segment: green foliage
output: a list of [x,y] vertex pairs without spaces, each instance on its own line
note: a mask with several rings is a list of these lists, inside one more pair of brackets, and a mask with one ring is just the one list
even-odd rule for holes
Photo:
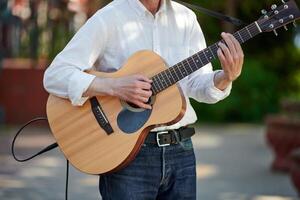
[[193,105],[198,115],[198,118],[202,121],[257,121],[264,117],[264,113],[273,112],[277,111],[278,98],[278,91],[277,93],[279,80],[277,76],[271,71],[263,67],[261,62],[255,59],[248,58],[244,65],[243,73],[239,79],[234,83],[231,94],[229,97],[219,103],[210,105],[206,104],[200,104],[194,101],[193,100]]

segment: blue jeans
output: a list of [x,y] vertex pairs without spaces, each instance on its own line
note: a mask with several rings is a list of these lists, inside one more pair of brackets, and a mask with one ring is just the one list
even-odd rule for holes
[[190,139],[180,143],[165,147],[158,147],[151,144],[144,144],[137,156],[126,168],[111,174],[101,175],[100,180],[99,187],[103,200],[173,200],[175,199],[196,200],[196,180],[195,157],[192,143]]

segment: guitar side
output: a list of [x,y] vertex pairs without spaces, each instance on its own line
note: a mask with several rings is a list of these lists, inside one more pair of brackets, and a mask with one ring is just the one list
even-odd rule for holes
[[[126,133],[119,128],[118,121],[118,115],[124,108],[121,102],[118,98],[110,96],[99,96],[97,98],[104,112],[114,131],[112,134],[107,134],[99,125],[92,112],[90,102],[87,101],[83,106],[72,106],[69,100],[64,99],[51,95],[49,96],[47,104],[47,115],[52,132],[61,150],[73,166],[83,172],[91,174],[101,174],[116,171],[126,166],[134,159],[145,139],[149,131],[156,126],[173,124],[177,122],[182,118],[185,111],[185,100],[181,90],[177,85],[174,85],[156,95],[151,114],[143,126],[136,131],[131,133]],[[140,51],[131,56],[119,71],[112,73],[106,73],[93,71],[87,72],[100,77],[121,77],[136,74],[142,74],[150,78],[156,74],[166,69],[166,65],[163,59],[152,51]]]

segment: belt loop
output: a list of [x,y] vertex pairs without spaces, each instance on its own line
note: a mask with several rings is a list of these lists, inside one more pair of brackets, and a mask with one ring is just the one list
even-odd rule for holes
[[174,132],[174,133],[177,143],[180,143],[181,141],[181,135],[180,137],[179,132],[173,129],[170,131]]

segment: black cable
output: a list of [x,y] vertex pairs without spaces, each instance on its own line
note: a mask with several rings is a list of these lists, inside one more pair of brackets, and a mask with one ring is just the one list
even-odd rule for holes
[[66,164],[66,179],[65,194],[65,200],[68,200],[68,188],[69,174],[69,161],[70,160],[66,159],[67,163]]
[[[37,156],[53,149],[57,147],[59,145],[56,143],[54,143],[48,146],[37,153],[25,159],[20,159],[16,157],[14,147],[15,147],[15,143],[17,138],[24,128],[31,124],[32,123],[39,121],[47,120],[47,118],[45,117],[40,117],[33,119],[28,122],[21,127],[17,132],[12,141],[11,150],[13,157],[16,161],[21,162],[25,162],[32,159]],[[66,158],[67,162],[66,169],[66,177],[65,200],[69,199],[68,198],[68,190],[69,172],[69,162]]]
[[16,157],[14,147],[15,147],[15,143],[16,139],[23,129],[29,125],[30,124],[37,121],[47,120],[47,118],[43,117],[38,117],[40,118],[36,118],[32,120],[31,120],[21,127],[16,134],[13,139],[11,147],[11,151],[13,156],[16,161],[21,162],[25,162],[32,159],[37,156],[41,154],[51,150],[57,147],[59,145],[56,143],[54,143],[41,150],[41,151],[25,159],[20,159]]

